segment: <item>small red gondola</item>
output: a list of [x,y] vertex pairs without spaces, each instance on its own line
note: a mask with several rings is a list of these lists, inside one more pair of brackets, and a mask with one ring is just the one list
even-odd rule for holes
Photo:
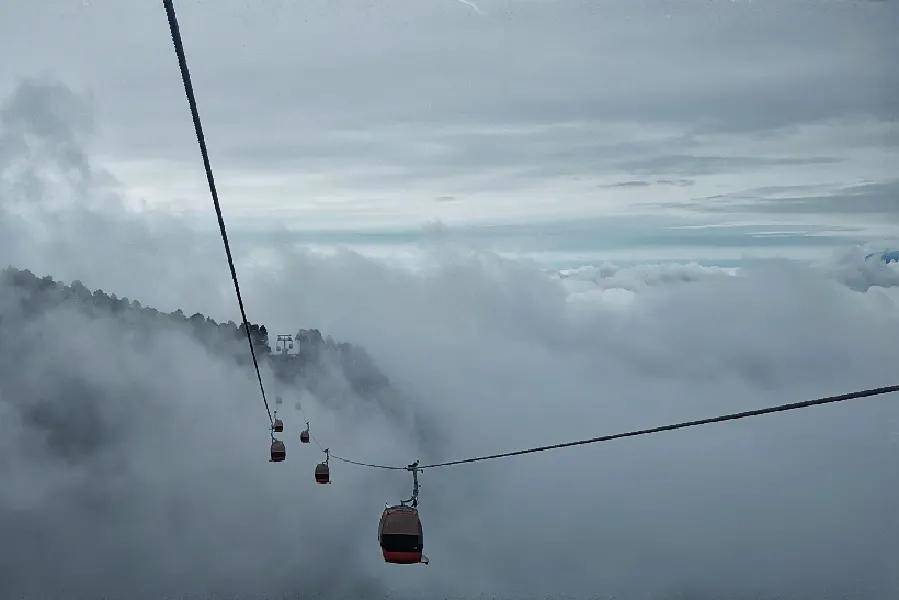
[[282,440],[273,439],[271,446],[271,457],[270,462],[281,462],[285,460],[286,456],[286,449],[285,445]]
[[326,463],[319,463],[315,469],[315,477],[316,483],[321,484],[330,484],[329,465]]
[[385,508],[380,520],[378,532],[378,537],[384,560],[389,563],[400,564],[408,564],[427,563],[428,559],[423,556],[423,536],[422,527],[417,508],[403,505],[396,505]]
[[307,421],[306,425],[306,429],[300,432],[300,439],[301,443],[309,443],[310,441],[309,424]]

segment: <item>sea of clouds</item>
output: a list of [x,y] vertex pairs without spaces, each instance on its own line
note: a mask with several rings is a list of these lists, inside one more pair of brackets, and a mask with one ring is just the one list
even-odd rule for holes
[[[409,495],[409,475],[334,464],[331,486],[314,486],[311,471],[320,453],[297,443],[299,416],[287,417],[288,462],[268,464],[268,432],[252,374],[209,352],[187,334],[155,331],[139,339],[120,319],[94,319],[66,307],[28,316],[18,311],[14,289],[0,289],[0,597],[445,598],[887,598],[899,593],[899,470],[899,402],[890,397],[424,473],[421,500],[428,568],[383,565],[375,537],[380,508]],[[864,259],[870,248],[847,248],[813,263],[773,259],[734,269],[689,264],[595,265],[549,272],[533,262],[437,242],[426,245],[414,270],[346,250],[326,254],[288,247],[245,247],[238,264],[252,320],[287,327],[317,327],[334,338],[362,345],[409,402],[408,413],[424,414],[439,432],[423,440],[404,417],[359,407],[333,405],[298,388],[280,390],[288,406],[301,399],[320,440],[345,456],[393,464],[459,458],[896,383],[896,341],[899,337],[899,266]],[[146,305],[235,318],[230,282],[217,235],[171,215],[130,209],[115,179],[93,163],[86,149],[92,127],[89,106],[60,83],[23,82],[0,111],[0,262],[139,299]]]

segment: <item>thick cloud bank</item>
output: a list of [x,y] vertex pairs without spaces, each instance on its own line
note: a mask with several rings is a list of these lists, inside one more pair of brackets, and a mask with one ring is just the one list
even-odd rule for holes
[[[288,409],[288,462],[268,464],[266,425],[251,372],[179,330],[138,327],[126,319],[91,315],[69,307],[24,307],[15,287],[0,288],[0,532],[0,596],[34,598],[246,597],[431,598],[888,598],[899,594],[899,477],[894,461],[899,442],[899,400],[886,397],[680,432],[424,473],[421,502],[430,567],[396,568],[381,563],[374,531],[382,505],[409,495],[408,475],[334,464],[332,486],[314,486],[311,471],[320,454],[295,442],[300,418]],[[364,401],[330,404],[296,386],[281,390],[288,408],[301,401],[313,418],[316,436],[345,455],[397,464],[422,459],[457,458],[895,383],[899,312],[895,264],[865,265],[863,250],[813,265],[777,260],[735,270],[689,265],[599,266],[549,274],[531,263],[435,243],[415,271],[345,252],[326,255],[282,248],[253,248],[240,265],[253,319],[282,327],[312,326],[363,346],[414,411],[429,415],[432,431],[416,429],[408,418]],[[15,96],[5,109],[0,158],[0,247],[6,262],[149,301],[217,314],[234,311],[217,242],[173,219],[127,211],[121,198],[99,194],[115,183],[97,181],[68,140],[77,133],[66,120],[51,132],[27,121],[28,110],[59,110]],[[48,210],[50,197],[73,200]]]

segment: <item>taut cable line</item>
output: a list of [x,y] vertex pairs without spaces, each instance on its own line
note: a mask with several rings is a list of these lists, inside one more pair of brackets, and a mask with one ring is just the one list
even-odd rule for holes
[[[866,398],[899,391],[899,384],[885,387],[866,389],[835,396],[823,397],[815,399],[711,417],[648,428],[541,446],[492,454],[417,466],[417,470],[432,469],[516,456],[576,446],[607,442],[622,438],[642,436],[680,429],[718,423],[775,413],[791,411],[827,404]],[[346,463],[366,467],[384,469],[409,470],[408,466],[374,464],[342,458],[332,454],[331,456]]]
[[195,132],[200,148],[209,189],[211,194],[228,263],[246,335],[262,398],[271,426],[274,427],[274,420],[267,400],[248,321],[229,242],[208,154],[204,135],[187,64],[177,19],[172,0],[162,0],[166,11],[173,44],[178,59],[182,80],[192,116]]

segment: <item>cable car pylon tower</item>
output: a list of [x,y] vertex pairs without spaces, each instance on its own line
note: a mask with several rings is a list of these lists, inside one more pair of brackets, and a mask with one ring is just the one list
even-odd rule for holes
[[293,336],[289,334],[278,334],[276,338],[276,349],[283,358],[287,358],[289,351],[293,349],[294,345]]

